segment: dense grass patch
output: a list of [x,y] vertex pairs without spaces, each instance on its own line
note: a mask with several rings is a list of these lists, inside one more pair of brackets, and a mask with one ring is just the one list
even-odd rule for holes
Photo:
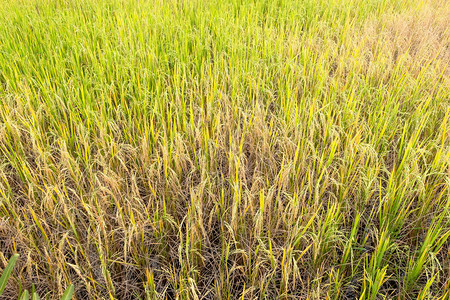
[[72,282],[76,299],[374,299],[382,298],[421,299],[450,297],[450,65],[450,5],[449,1],[326,0],[205,0],[76,0],[0,0],[0,268],[4,268],[13,253],[21,254],[2,297],[12,299],[33,285],[39,293],[56,300]]

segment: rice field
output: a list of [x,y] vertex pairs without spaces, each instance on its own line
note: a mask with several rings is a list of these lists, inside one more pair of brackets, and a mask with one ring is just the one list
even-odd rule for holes
[[0,275],[14,254],[20,255],[0,299],[17,299],[26,291],[35,291],[44,299],[59,299],[72,283],[75,299],[448,299],[450,295],[450,1],[437,0],[0,0]]

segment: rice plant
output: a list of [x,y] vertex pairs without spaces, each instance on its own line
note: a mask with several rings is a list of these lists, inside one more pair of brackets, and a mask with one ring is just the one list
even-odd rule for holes
[[[13,268],[16,263],[19,256],[18,254],[14,254],[10,259],[3,273],[0,278],[0,296],[1,296],[11,275]],[[61,298],[61,300],[70,300],[74,292],[74,288],[73,285],[70,285],[63,294]],[[26,290],[25,289],[19,299],[23,300],[27,300],[30,299],[30,293]],[[38,295],[34,290],[34,287],[31,293],[31,298],[32,300],[36,300],[40,299]]]
[[450,1],[441,0],[86,0],[0,0],[0,243],[1,299],[59,299],[63,296],[79,299],[448,299],[450,291]]

